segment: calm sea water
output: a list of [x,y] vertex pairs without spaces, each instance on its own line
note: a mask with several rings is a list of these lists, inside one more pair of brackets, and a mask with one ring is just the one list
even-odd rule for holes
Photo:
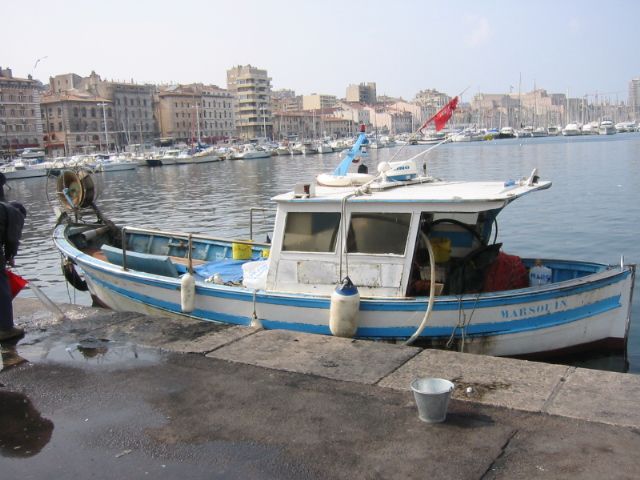
[[[541,178],[554,181],[551,189],[520,198],[499,215],[499,237],[506,252],[531,257],[562,258],[619,264],[622,254],[626,263],[640,263],[640,134],[618,134],[613,136],[557,137],[449,144],[439,147],[425,156],[429,173],[440,178],[454,180],[506,180],[529,176],[533,168],[537,168]],[[109,218],[120,224],[248,238],[249,207],[268,208],[268,212],[255,215],[254,238],[262,241],[271,228],[275,212],[271,197],[290,189],[298,182],[313,179],[316,174],[331,171],[339,161],[339,154],[275,157],[270,159],[230,161],[198,165],[169,166],[95,175],[101,192],[97,204]],[[61,256],[53,247],[51,235],[55,220],[50,180],[35,178],[10,182],[8,198],[22,201],[29,211],[18,261],[18,272],[36,283],[54,301],[89,305],[90,296],[68,287],[60,271]],[[629,372],[640,373],[640,297],[637,282],[634,296],[632,326],[628,349]],[[623,371],[627,363],[619,356],[587,356],[563,361],[587,367]],[[399,150],[393,149],[372,150],[366,162],[372,172],[379,160],[387,160]],[[398,158],[408,158],[425,149],[419,145],[403,148]],[[28,288],[21,295],[32,296]]]

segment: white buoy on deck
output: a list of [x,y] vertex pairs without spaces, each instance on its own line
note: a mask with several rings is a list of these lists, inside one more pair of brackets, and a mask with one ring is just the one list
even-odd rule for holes
[[357,315],[359,310],[360,296],[357,288],[347,276],[341,285],[337,286],[331,296],[330,311],[330,320],[329,324],[331,332],[334,336],[350,338],[354,336],[357,330]]
[[188,272],[182,276],[181,281],[180,294],[181,292],[181,308],[182,312],[187,313],[193,312],[195,308],[195,277],[190,273]]

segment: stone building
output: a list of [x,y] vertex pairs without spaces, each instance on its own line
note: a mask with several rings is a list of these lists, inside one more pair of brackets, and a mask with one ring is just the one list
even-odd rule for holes
[[234,99],[229,92],[214,85],[191,84],[159,87],[156,96],[156,115],[161,143],[173,141],[194,142],[198,141],[212,143],[232,138],[235,134],[235,122]]
[[77,90],[72,88],[65,91],[49,91],[43,95],[41,103],[42,121],[44,128],[44,145],[46,153],[53,157],[100,151],[106,151],[115,152],[116,146],[114,111],[112,102],[86,91]]
[[235,112],[236,130],[239,137],[246,140],[263,137],[273,138],[273,124],[271,100],[271,79],[268,75],[266,70],[259,69],[250,65],[237,66],[227,70],[227,87],[229,91],[235,98]]
[[153,97],[155,88],[153,85],[111,81],[102,80],[95,72],[91,72],[90,76],[82,81],[87,90],[110,101],[113,106],[115,127],[113,134],[117,145],[122,149],[125,145],[138,144],[150,144],[154,142],[155,132]]
[[0,156],[9,157],[15,154],[16,150],[27,148],[42,148],[43,134],[40,107],[40,98],[42,87],[41,83],[32,79],[30,75],[26,79],[13,77],[11,68],[0,68]]
[[[85,130],[82,118],[79,131],[67,138],[67,146],[75,152],[78,146],[83,148],[89,145],[107,147],[105,137],[109,136],[109,151],[122,150],[128,145],[153,143],[155,135],[153,100],[154,86],[103,80],[93,70],[87,78],[72,73],[59,75],[50,78],[49,89],[52,95],[48,102],[64,103],[60,108],[65,109],[67,100],[86,103],[89,112],[93,111],[87,104],[93,102],[100,108],[102,115],[98,121],[103,129],[106,120],[107,126],[107,133],[103,135],[92,128],[94,120],[88,120],[89,130]],[[48,126],[50,144],[54,135],[58,138],[55,146],[59,147],[60,130],[51,130],[51,122],[45,119]],[[69,125],[74,124],[74,117],[72,113]],[[104,112],[99,104],[104,103]],[[107,111],[111,112],[111,117],[107,117]],[[85,138],[88,131],[90,139]],[[53,116],[58,111],[54,109]],[[80,136],[80,140],[74,139]]]

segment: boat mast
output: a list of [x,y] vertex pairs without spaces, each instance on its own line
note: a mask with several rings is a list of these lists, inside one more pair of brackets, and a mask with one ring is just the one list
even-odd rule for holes
[[97,105],[102,107],[103,113],[104,128],[105,134],[105,139],[107,151],[108,154],[109,152],[109,142],[107,125],[106,116],[106,109],[105,111],[106,103],[102,102]]

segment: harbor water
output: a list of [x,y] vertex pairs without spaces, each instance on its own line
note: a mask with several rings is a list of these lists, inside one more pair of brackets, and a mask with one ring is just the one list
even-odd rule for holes
[[[640,251],[637,240],[640,236],[640,132],[607,136],[557,137],[502,140],[441,145],[418,160],[425,160],[429,174],[447,180],[510,180],[528,176],[537,167],[540,178],[554,182],[551,189],[526,196],[510,205],[498,217],[499,229],[497,241],[502,242],[507,253],[529,257],[584,260],[613,264],[640,262]],[[178,165],[95,174],[100,193],[97,203],[103,213],[116,224],[243,238],[249,237],[249,208],[266,208],[265,212],[254,212],[253,239],[264,242],[275,217],[275,205],[270,199],[275,195],[292,189],[297,182],[310,181],[319,173],[330,172],[339,163],[341,153],[318,155],[277,156],[265,159],[227,161],[204,164]],[[57,201],[52,194],[52,180],[34,178],[10,181],[6,199],[22,201],[29,211],[17,263],[17,272],[36,284],[54,301],[90,305],[89,294],[76,291],[66,283],[61,272],[61,258],[51,239]],[[640,373],[640,297],[636,281],[627,358],[620,356],[590,355],[561,360],[573,364],[593,368]],[[390,160],[401,147],[371,150],[364,160],[372,173],[379,161]],[[428,148],[424,146],[406,146],[395,159],[408,158]],[[33,296],[28,289],[20,295]]]

